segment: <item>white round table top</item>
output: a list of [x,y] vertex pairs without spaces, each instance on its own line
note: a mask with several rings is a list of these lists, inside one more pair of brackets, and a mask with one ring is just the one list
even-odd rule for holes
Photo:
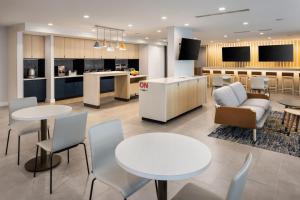
[[210,151],[206,145],[195,139],[187,136],[171,133],[163,133],[148,133],[131,137],[121,142],[117,147],[115,151],[116,159],[120,166],[130,173],[140,177],[157,180],[178,180],[187,179],[196,176],[208,167],[211,161],[212,156]]
[[285,111],[283,112],[285,112],[295,115],[300,116],[300,110],[298,109],[287,108],[283,110]]
[[71,112],[72,111],[72,107],[64,105],[40,105],[42,106],[38,106],[30,107],[18,110],[12,113],[12,118],[16,120],[25,120],[23,121],[30,120],[40,120],[49,119],[49,118],[58,116],[66,114]]

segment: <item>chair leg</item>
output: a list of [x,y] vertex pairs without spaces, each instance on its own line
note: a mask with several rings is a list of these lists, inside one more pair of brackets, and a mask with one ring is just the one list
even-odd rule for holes
[[94,183],[96,179],[95,177],[92,181],[91,186],[89,200],[93,199],[92,198],[92,196]]
[[86,161],[87,168],[88,174],[90,174],[89,169],[88,159],[87,154],[86,147],[85,143],[82,143],[84,148]]
[[53,153],[50,153],[50,194],[52,194],[52,163]]
[[19,166],[20,160],[20,136],[18,136],[18,159],[17,163]]
[[256,129],[253,129],[253,140],[255,143],[257,139],[256,134]]
[[155,185],[157,198],[158,198],[158,185],[156,179],[155,181]]
[[68,163],[69,165],[69,150],[68,148],[67,153]]
[[36,151],[35,164],[34,172],[33,176],[35,177],[36,176],[37,166],[38,154],[39,146],[37,146]]
[[50,132],[48,127],[47,131],[48,135],[48,139],[50,139]]
[[5,155],[7,155],[9,142],[11,131],[11,129],[9,129],[8,132],[7,141],[6,148]]

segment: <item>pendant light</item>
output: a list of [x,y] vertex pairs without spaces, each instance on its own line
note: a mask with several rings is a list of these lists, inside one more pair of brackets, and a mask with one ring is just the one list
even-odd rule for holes
[[98,34],[98,30],[99,30],[97,26],[97,39],[94,45],[94,48],[101,48],[99,41]]
[[112,43],[111,36],[111,30],[108,31],[110,31],[110,35],[109,46],[107,47],[107,51],[111,52],[114,51],[114,48],[111,43]]
[[125,46],[123,35],[124,35],[124,31],[122,31],[122,38],[119,49],[122,50],[126,50],[126,44]]
[[117,29],[117,38],[116,47],[114,48],[119,49],[120,47],[120,46],[118,34],[119,31]]
[[106,39],[105,35],[106,37],[106,29],[104,27],[104,34],[103,47],[106,48],[107,47],[107,43]]

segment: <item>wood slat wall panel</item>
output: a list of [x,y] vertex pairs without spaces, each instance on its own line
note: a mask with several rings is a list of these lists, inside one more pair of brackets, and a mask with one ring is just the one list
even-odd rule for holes
[[[260,41],[241,42],[233,43],[221,43],[209,44],[207,47],[207,66],[212,67],[222,67],[227,68],[234,67],[232,68],[241,67],[247,67],[270,68],[299,68],[300,64],[300,51],[299,53],[300,40],[296,39],[290,40],[280,40],[272,41],[274,40]],[[279,45],[282,44],[293,44],[294,48],[294,62],[258,62],[258,46],[265,45]],[[251,54],[250,62],[222,62],[222,47],[236,47],[238,46],[250,46],[250,50]]]

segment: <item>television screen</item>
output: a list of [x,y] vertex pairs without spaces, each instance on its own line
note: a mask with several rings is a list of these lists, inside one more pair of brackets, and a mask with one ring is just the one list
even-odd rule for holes
[[287,45],[277,45],[263,46],[259,46],[259,61],[266,62],[271,61],[293,61],[293,45],[291,44]]
[[180,50],[179,56],[179,60],[197,60],[198,58],[200,47],[200,45],[201,41],[199,40],[184,38],[182,38]]
[[222,50],[222,60],[225,62],[241,62],[250,61],[250,47],[248,46],[242,46],[240,47],[223,47]]

